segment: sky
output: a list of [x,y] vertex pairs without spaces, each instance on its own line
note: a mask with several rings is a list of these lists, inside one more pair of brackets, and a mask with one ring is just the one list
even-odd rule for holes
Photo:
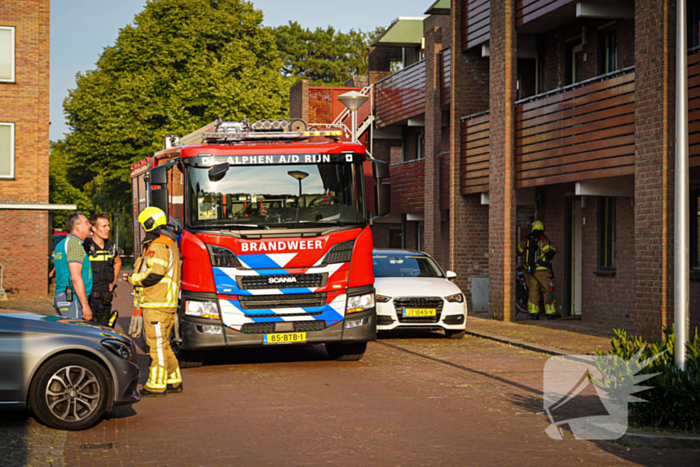
[[[69,130],[65,123],[62,104],[70,89],[75,89],[75,74],[95,68],[95,64],[104,48],[114,44],[121,28],[133,22],[134,16],[141,11],[147,0],[51,0],[50,132],[50,140],[55,141],[61,139]],[[296,2],[285,0],[253,0],[254,6],[264,12],[264,25],[273,27],[295,21],[303,27],[312,29],[330,26],[345,33],[351,29],[371,30],[378,26],[389,26],[392,20],[400,16],[422,16],[435,0],[303,0]]]

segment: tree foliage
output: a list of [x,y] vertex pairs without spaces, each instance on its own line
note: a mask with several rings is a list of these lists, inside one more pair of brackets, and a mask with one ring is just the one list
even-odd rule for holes
[[325,29],[319,27],[314,31],[302,28],[298,23],[290,21],[288,25],[278,26],[275,30],[276,41],[283,63],[282,71],[285,76],[300,79],[308,79],[311,85],[323,85],[342,86],[352,75],[366,75],[368,71],[368,47],[375,38],[382,32],[384,28],[377,28],[370,32],[352,30],[346,34],[330,26]]
[[[67,178],[67,169],[65,149],[63,143],[60,142],[56,143],[51,143],[50,150],[49,181],[49,202],[53,204],[76,204],[79,210],[84,212],[88,217],[94,208],[88,192],[79,189],[70,184]],[[72,211],[67,210],[65,211],[56,211],[52,212],[54,220],[54,228],[60,229],[64,229],[66,218]]]
[[220,117],[232,120],[282,117],[287,113],[288,87],[279,71],[282,65],[275,47],[275,39],[271,30],[262,26],[262,12],[243,0],[149,0],[143,11],[136,16],[134,22],[122,29],[114,45],[105,49],[93,70],[77,75],[77,85],[64,102],[64,108],[71,131],[66,137],[61,153],[68,156],[68,180],[75,186],[83,187],[90,182],[97,183],[95,194],[104,206],[125,212],[130,202],[129,164],[153,154],[161,148],[164,136],[172,133],[184,135]]

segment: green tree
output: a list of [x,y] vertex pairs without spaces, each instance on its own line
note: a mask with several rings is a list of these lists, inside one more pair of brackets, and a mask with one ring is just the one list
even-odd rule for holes
[[114,45],[105,49],[93,70],[77,75],[77,85],[63,104],[71,132],[65,137],[64,150],[68,157],[68,179],[74,186],[90,188],[102,210],[128,212],[130,190],[129,165],[152,154],[161,148],[164,136],[172,133],[184,135],[220,117],[232,120],[282,117],[287,113],[288,87],[280,72],[281,64],[272,31],[262,26],[262,13],[244,0],[149,0],[132,24],[122,29]]
[[342,86],[352,75],[366,75],[368,71],[368,47],[375,38],[382,32],[384,28],[377,28],[370,32],[352,30],[348,33],[337,31],[331,26],[314,30],[302,28],[298,23],[290,21],[288,25],[283,25],[275,28],[276,43],[283,62],[282,72],[285,76],[297,79],[308,79],[311,85],[321,85]]
[[[83,211],[88,216],[93,212],[94,208],[88,193],[73,186],[67,179],[67,168],[65,148],[62,142],[51,143],[50,148],[49,185],[49,202],[53,204],[76,204],[79,211]],[[64,211],[53,211],[52,213],[54,220],[54,228],[59,229],[65,229],[65,225],[66,217],[73,211],[68,210]]]

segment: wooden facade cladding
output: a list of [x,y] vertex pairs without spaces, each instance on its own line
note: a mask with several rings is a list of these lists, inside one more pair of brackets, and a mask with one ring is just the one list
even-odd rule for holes
[[440,179],[439,178],[440,189],[440,209],[447,210],[445,209],[450,209],[450,175],[451,159],[449,153],[439,155]]
[[634,99],[635,77],[633,69],[627,69],[529,99],[516,105],[516,188],[634,174],[635,164],[635,103]]
[[461,44],[463,52],[470,48],[488,41],[490,36],[490,0],[462,0],[461,28],[462,32],[461,39]]
[[439,57],[439,64],[440,102],[440,106],[449,106],[451,98],[451,63],[452,59],[451,54],[451,48],[448,48],[441,51]]
[[390,166],[391,202],[391,213],[409,213],[422,212],[424,208],[425,166],[424,159],[419,159]]
[[522,26],[524,24],[551,12],[568,4],[574,2],[574,0],[516,0],[516,27]]
[[425,60],[422,60],[374,84],[375,115],[376,119],[375,128],[381,128],[424,113],[425,103],[425,84],[426,80],[425,73]]
[[490,114],[482,113],[475,116],[465,118],[461,122],[461,129],[460,133],[461,143],[460,165],[461,183],[461,194],[481,193],[489,191],[489,165],[490,143]]
[[688,122],[689,160],[689,166],[700,166],[700,48],[688,56],[688,109],[689,113]]

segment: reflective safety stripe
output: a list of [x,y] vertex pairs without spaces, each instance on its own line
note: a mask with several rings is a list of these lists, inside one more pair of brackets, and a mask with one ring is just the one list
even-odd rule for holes
[[168,376],[167,380],[167,384],[172,384],[170,385],[182,383],[181,373],[179,368],[176,369],[176,370],[169,375]]
[[531,313],[539,313],[539,306],[529,301],[528,302],[528,312]]
[[168,267],[168,262],[155,258],[150,258],[149,261],[151,264],[155,263],[163,266]]
[[163,341],[161,329],[161,323],[159,322],[154,326],[156,337],[156,347],[158,359],[158,365],[165,368],[165,362],[163,350]]
[[108,261],[114,258],[114,256],[110,254],[103,254],[94,256],[89,255],[89,257],[90,261],[103,262]]
[[178,304],[176,300],[175,302],[167,302],[153,303],[155,302],[142,303],[140,304],[141,308],[170,308],[177,307]]
[[143,386],[148,389],[153,389],[157,392],[161,392],[165,390],[167,386],[166,379],[166,371],[164,367],[154,365],[150,368],[149,373],[149,377],[147,383]]

